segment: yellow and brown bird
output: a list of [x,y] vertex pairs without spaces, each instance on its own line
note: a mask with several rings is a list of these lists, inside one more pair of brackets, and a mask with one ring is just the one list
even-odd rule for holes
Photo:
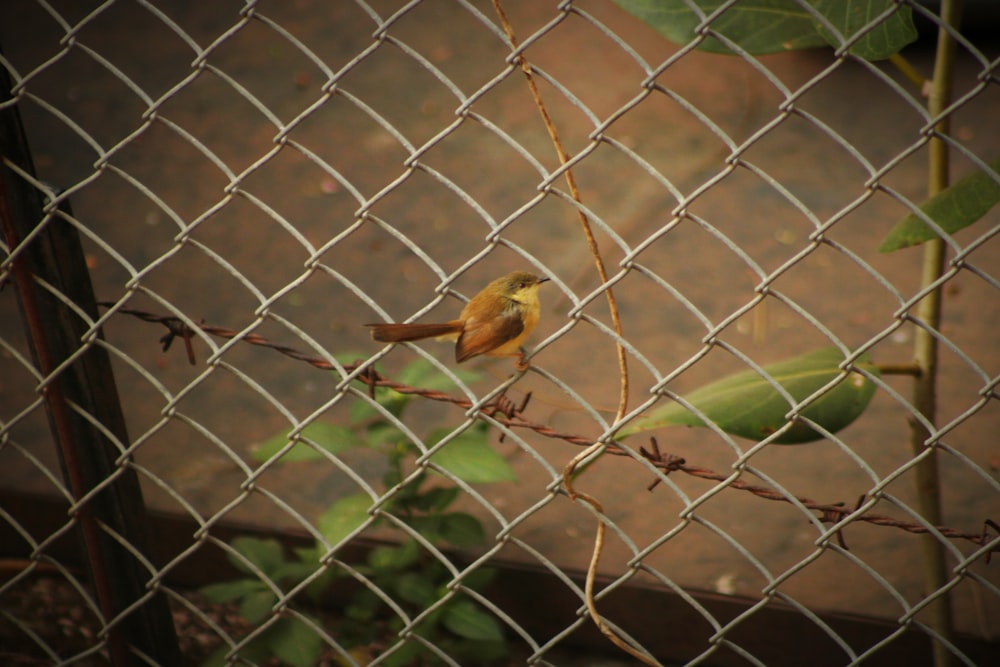
[[523,353],[519,350],[522,343],[537,325],[540,317],[539,286],[549,279],[522,271],[516,271],[491,282],[468,302],[457,319],[442,323],[378,323],[364,325],[371,328],[372,337],[379,342],[404,342],[430,338],[456,340],[455,355],[457,361],[462,362],[477,355],[518,357],[517,367],[524,370]]

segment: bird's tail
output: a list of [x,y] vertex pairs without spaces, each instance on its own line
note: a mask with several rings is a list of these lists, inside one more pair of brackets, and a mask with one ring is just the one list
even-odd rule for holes
[[370,328],[374,340],[382,342],[404,342],[436,337],[455,337],[463,331],[463,324],[461,320],[454,320],[446,323],[385,323],[365,324]]

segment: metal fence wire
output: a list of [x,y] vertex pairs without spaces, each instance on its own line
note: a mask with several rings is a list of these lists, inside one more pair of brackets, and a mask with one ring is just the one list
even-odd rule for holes
[[[3,135],[0,357],[0,514],[5,568],[0,586],[0,625],[7,664],[277,664],[587,664],[606,651],[612,664],[999,664],[1000,570],[988,560],[1000,543],[1000,401],[998,197],[1000,61],[980,20],[955,28],[917,1],[849,3],[850,34],[817,2],[519,2],[360,0],[333,3],[7,0],[0,9]],[[450,342],[374,342],[365,323],[450,321],[487,282],[518,269],[542,276],[540,325],[526,338],[524,358],[478,356],[457,365]],[[892,251],[883,243],[909,214],[940,239]],[[769,55],[759,46],[795,19],[814,27],[813,41],[782,43]],[[923,37],[898,54],[861,52],[890,42],[910,16]],[[781,21],[752,11],[763,4],[786,10]],[[744,42],[732,36],[740,25],[758,26]],[[920,205],[942,190],[939,208]]]

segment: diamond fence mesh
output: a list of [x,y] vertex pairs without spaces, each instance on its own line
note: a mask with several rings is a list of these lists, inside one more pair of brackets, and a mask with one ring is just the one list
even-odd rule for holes
[[[968,176],[980,179],[943,206],[989,211],[998,189],[998,56],[915,3],[871,3],[848,38],[806,1],[791,5],[836,47],[762,55],[726,32],[752,3],[664,3],[688,39],[675,44],[615,4],[596,2],[78,3],[13,0],[0,9],[5,95],[0,382],[0,471],[6,564],[0,596],[8,655],[28,663],[283,662],[293,664],[578,664],[580,641],[644,664],[882,664],[895,659],[981,665],[997,657],[1000,576],[987,560],[998,544],[998,348],[1000,217],[991,211],[961,229],[921,214],[944,240],[884,253],[881,241],[933,191]],[[528,339],[525,363],[479,357],[456,366],[449,343],[374,343],[366,322],[450,321],[484,284],[517,268],[543,276],[541,323]],[[928,35],[892,62],[861,57],[853,47],[887,40],[906,11]]]

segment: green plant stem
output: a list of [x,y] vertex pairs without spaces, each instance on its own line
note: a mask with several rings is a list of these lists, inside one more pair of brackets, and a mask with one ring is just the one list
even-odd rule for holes
[[927,81],[911,63],[903,56],[899,52],[889,57],[889,60],[922,94]]
[[881,375],[907,375],[916,377],[922,374],[922,367],[918,364],[914,362],[909,364],[878,364],[875,366]]
[[[938,358],[938,342],[931,332],[939,329],[941,318],[941,286],[929,293],[917,306],[917,316],[926,327],[917,327],[914,346],[915,360],[921,371],[914,379],[912,404],[932,425],[935,419]],[[911,423],[911,445],[915,456],[925,456],[916,467],[917,498],[922,516],[933,525],[941,525],[941,494],[936,451],[926,452],[926,442],[932,435],[921,422],[915,419]],[[956,43],[945,29],[939,28],[934,73],[929,92],[928,109],[932,117],[940,115],[950,102]],[[928,195],[933,196],[947,187],[949,179],[949,157],[947,144],[939,138],[949,132],[949,120],[944,118],[934,127],[936,135],[929,140],[929,170]],[[924,587],[929,595],[945,587],[948,577],[944,548],[932,534],[922,536]],[[940,595],[927,607],[928,625],[945,641],[952,642],[954,633],[950,601],[948,595]],[[941,277],[945,263],[945,246],[942,239],[933,239],[924,244],[922,286],[929,286]],[[940,17],[943,25],[958,25],[963,0],[943,0]],[[933,641],[934,666],[944,667],[955,663],[954,657],[942,641]]]

